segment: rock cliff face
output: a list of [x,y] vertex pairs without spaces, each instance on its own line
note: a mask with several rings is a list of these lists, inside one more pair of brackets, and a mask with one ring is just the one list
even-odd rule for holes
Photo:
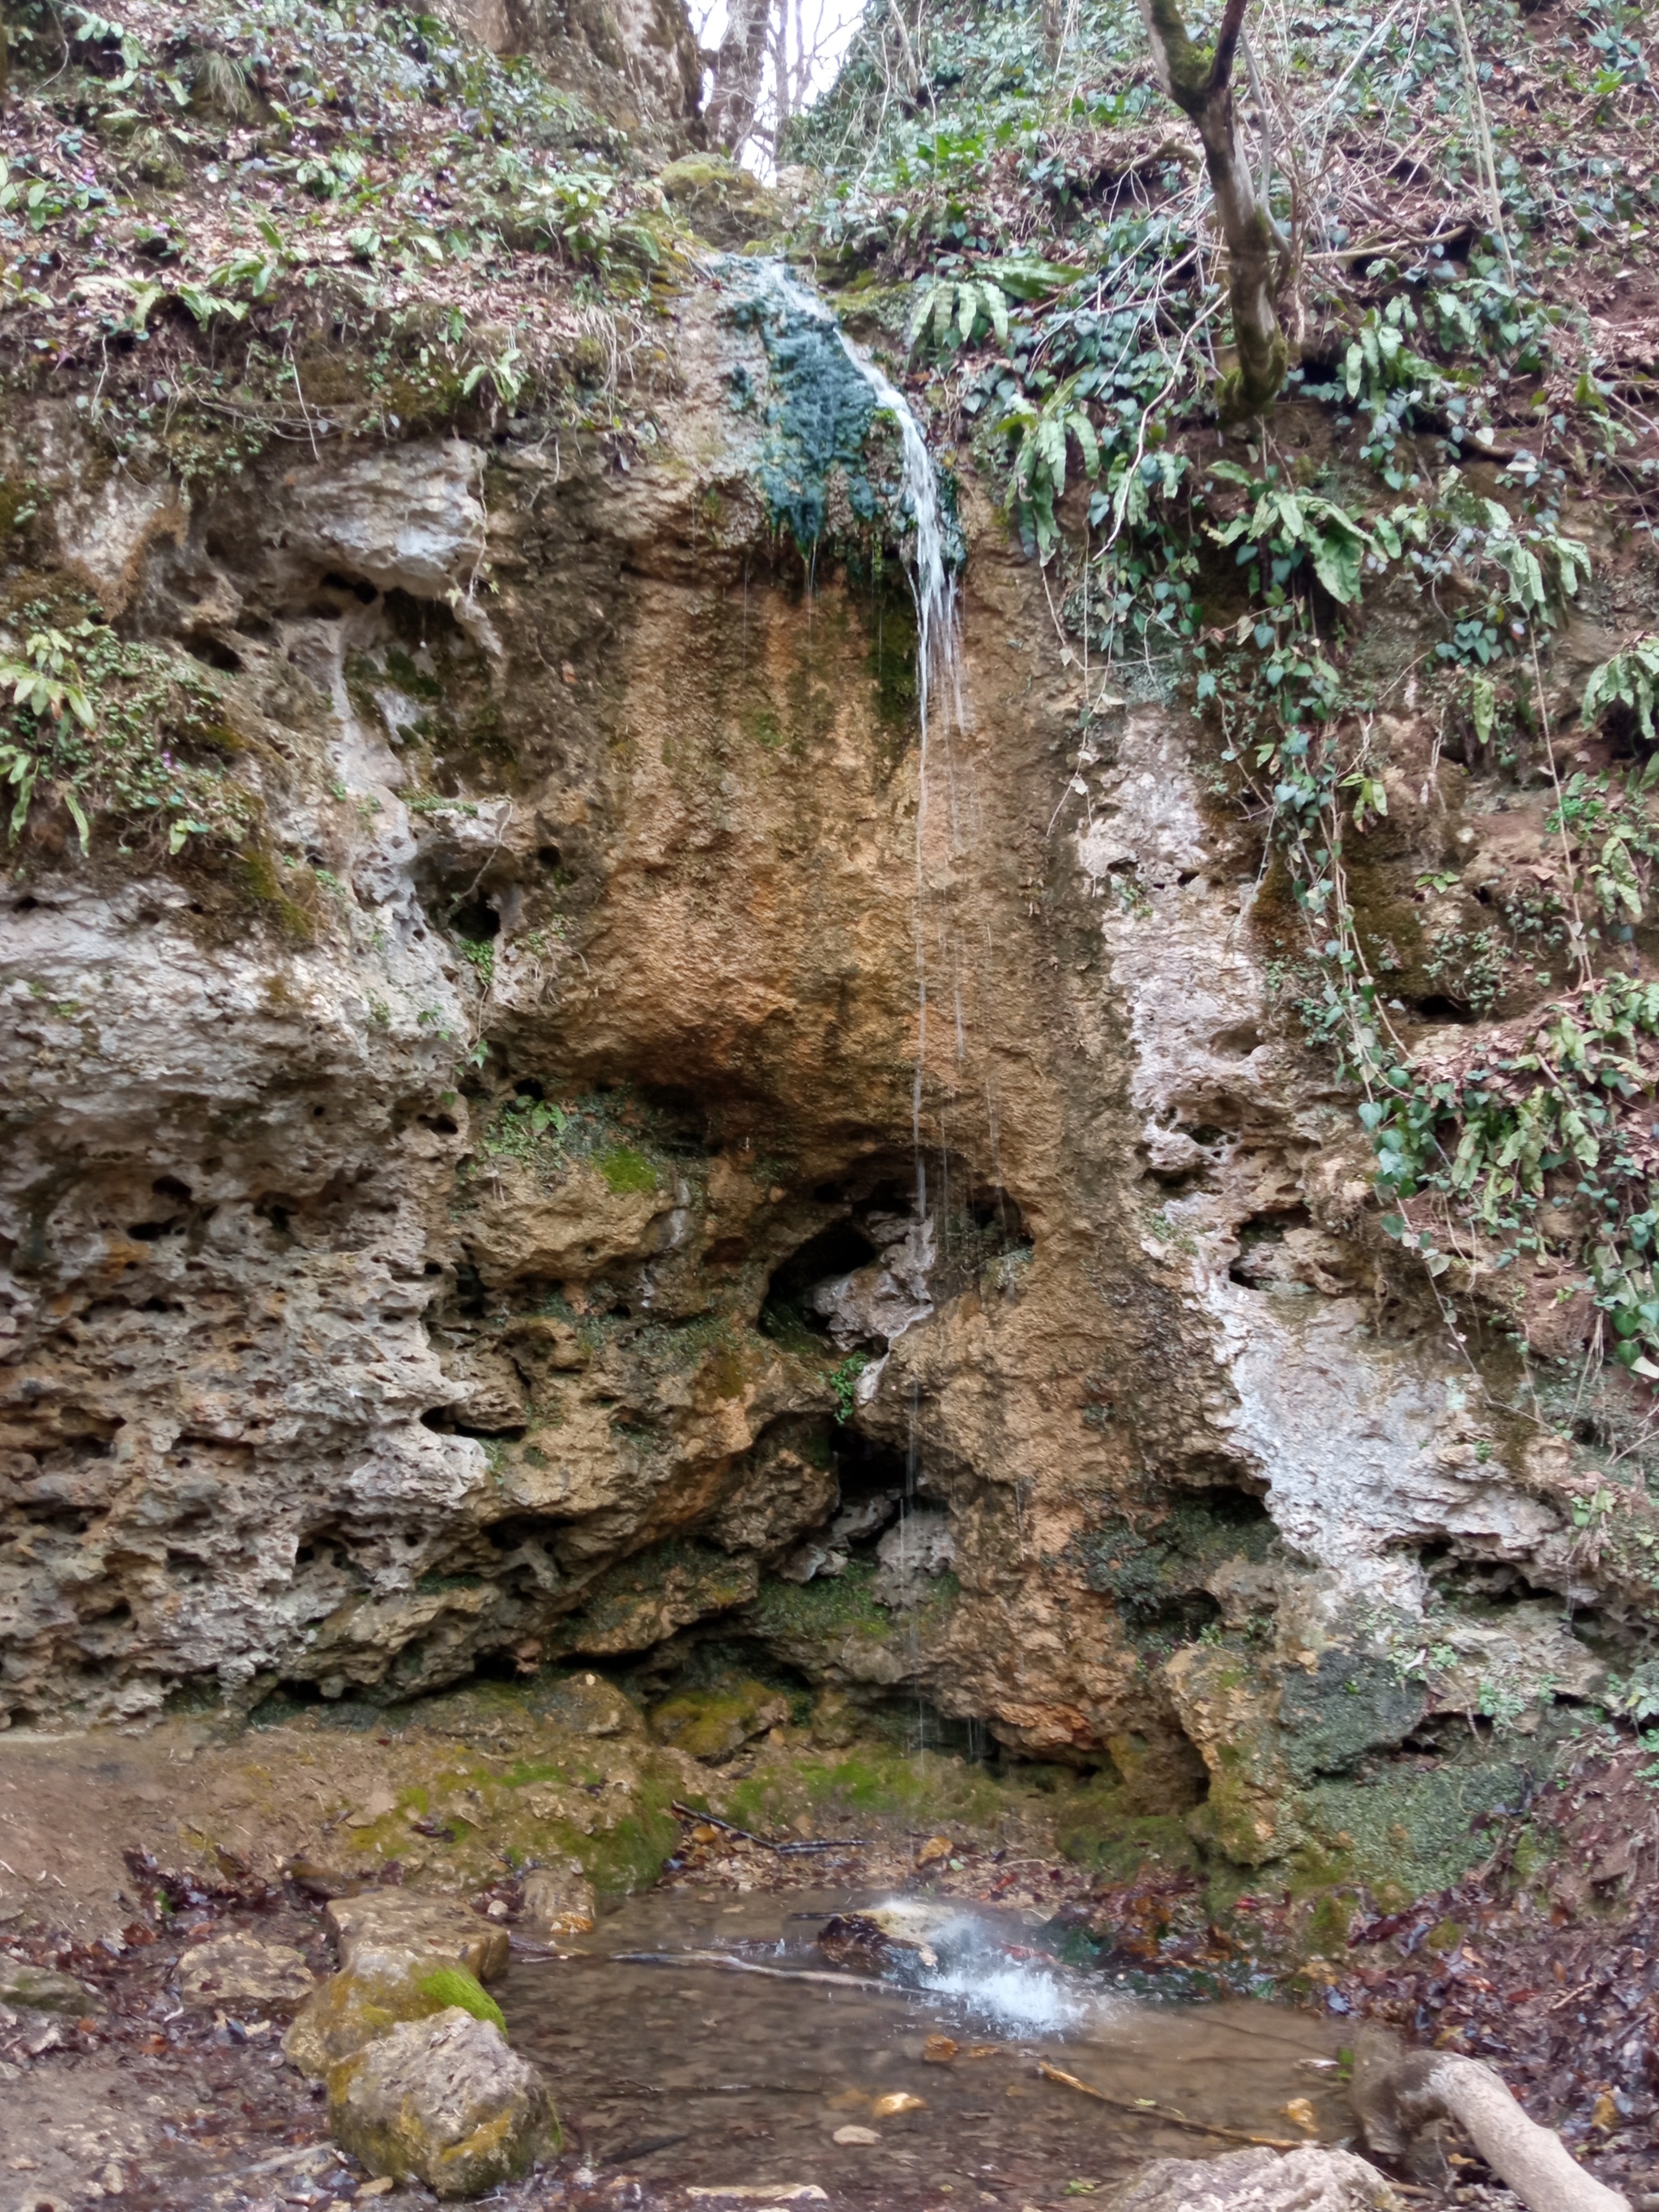
[[[508,416],[487,441],[440,436],[258,463],[230,490],[97,467],[67,407],[13,414],[5,468],[47,489],[44,569],[81,580],[123,633],[210,689],[216,744],[259,833],[233,861],[102,839],[81,860],[68,817],[33,821],[0,904],[4,1069],[0,1708],[15,1726],[143,1719],[182,1695],[406,1694],[492,1666],[615,1660],[660,1692],[724,1652],[811,1687],[827,1715],[901,1695],[1034,1758],[1114,1765],[1139,1810],[1185,1811],[1247,1863],[1300,1841],[1319,1790],[1504,1679],[1527,1696],[1594,1688],[1594,1657],[1536,1604],[1470,1613],[1433,1694],[1418,1676],[1431,1562],[1499,1600],[1549,1590],[1593,1601],[1540,1449],[1480,1411],[1467,1347],[1390,1273],[1350,1106],[1270,1018],[1258,854],[1206,799],[1194,729],[1181,709],[1128,700],[1079,731],[1080,669],[1054,645],[1042,581],[964,476],[963,725],[940,713],[919,747],[908,599],[835,459],[824,495],[852,558],[803,580],[778,549],[763,491],[789,393],[732,263],[680,289],[659,364],[656,442],[624,460]],[[1401,843],[1402,871],[1458,834],[1451,786]]]

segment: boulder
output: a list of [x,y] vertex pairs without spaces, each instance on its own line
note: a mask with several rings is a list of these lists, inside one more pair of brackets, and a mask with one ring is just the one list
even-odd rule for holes
[[443,1996],[422,1990],[421,1979],[434,1970],[427,1960],[406,1953],[364,1953],[358,1966],[332,1976],[307,1998],[284,2036],[282,2048],[291,2063],[311,2081],[325,2080],[333,2066],[404,2021],[424,2019],[444,2008]]
[[405,2021],[331,2069],[327,2077],[329,2121],[337,2142],[376,2176],[423,2183],[444,2201],[475,2197],[524,2172],[538,2154],[557,2151],[560,2137],[547,2086],[538,2070],[513,2053],[497,2027],[452,2006],[426,2020]]
[[595,1923],[596,1903],[593,1889],[579,1862],[572,1859],[532,1869],[524,1876],[520,1926],[538,1942],[552,1942],[559,1936],[591,1932]]
[[1352,2154],[1310,2145],[1280,2154],[1266,2148],[1244,2148],[1212,2159],[1166,2159],[1152,2163],[1110,2202],[1110,2212],[1405,2212],[1402,2203],[1383,2175],[1367,2162]]
[[510,1950],[506,1931],[456,1901],[385,1888],[331,1900],[324,1916],[338,1940],[342,1969],[356,1967],[360,1952],[410,1955],[428,1965],[451,1964],[463,1968],[483,1983],[497,1978],[506,1972]]
[[94,1990],[71,1975],[37,1966],[0,1954],[0,2003],[35,2010],[61,2013],[79,2017],[103,2011],[104,2000]]
[[291,2008],[302,2002],[316,1988],[316,1979],[301,1954],[292,1947],[264,1942],[246,1931],[229,1931],[185,1952],[175,1973],[180,1995],[186,2004],[204,2009],[240,2004],[268,2008]]

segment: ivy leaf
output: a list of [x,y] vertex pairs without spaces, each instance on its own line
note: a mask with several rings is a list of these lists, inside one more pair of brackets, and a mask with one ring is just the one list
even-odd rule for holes
[[1316,577],[1333,599],[1346,605],[1358,597],[1364,538],[1350,526],[1332,518],[1328,520],[1327,526],[1316,532],[1310,543]]

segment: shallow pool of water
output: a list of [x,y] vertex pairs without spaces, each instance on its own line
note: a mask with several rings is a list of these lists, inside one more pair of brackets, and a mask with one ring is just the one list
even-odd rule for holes
[[[1334,2025],[1287,2008],[1242,2000],[1167,2006],[1125,1996],[1045,1957],[1036,1929],[1018,1915],[976,1908],[922,1930],[937,1962],[912,1968],[913,1988],[771,1978],[685,1961],[684,1954],[711,1950],[775,1969],[831,1972],[815,1940],[824,1917],[872,1900],[826,1893],[743,1896],[681,1891],[629,1899],[571,1957],[516,1960],[501,1993],[514,2045],[549,2069],[575,2148],[596,2172],[624,2168],[654,2189],[815,2184],[843,2205],[1060,2204],[1089,2194],[1074,2185],[1113,2181],[1149,2156],[1220,2154],[1231,2141],[1094,2100],[1038,2070],[1047,2063],[1125,2105],[1146,2099],[1215,2128],[1286,2141],[1340,2139],[1352,2123],[1331,2064],[1340,2035]],[[930,2039],[951,2038],[957,2053],[941,2063],[925,2055]],[[628,1951],[670,1954],[668,1966],[626,1962]],[[877,2109],[895,2095],[921,2100],[908,2111]],[[873,2138],[836,2141],[848,2128]]]

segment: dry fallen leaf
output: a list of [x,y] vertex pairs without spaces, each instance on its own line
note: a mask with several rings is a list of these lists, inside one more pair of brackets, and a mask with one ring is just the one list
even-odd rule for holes
[[921,2056],[926,2063],[939,2064],[948,2063],[957,2057],[960,2047],[955,2039],[947,2035],[938,2033],[927,2036]]
[[872,2106],[875,2117],[884,2118],[926,2109],[925,2100],[909,2093],[892,2092],[878,2098]]
[[918,1867],[924,1867],[948,1858],[951,1854],[951,1847],[949,1838],[941,1835],[935,1835],[925,1842],[916,1854],[915,1863]]
[[1310,2135],[1316,2134],[1318,2124],[1312,2105],[1307,2098],[1297,2098],[1291,2100],[1280,2109],[1283,2115]]

